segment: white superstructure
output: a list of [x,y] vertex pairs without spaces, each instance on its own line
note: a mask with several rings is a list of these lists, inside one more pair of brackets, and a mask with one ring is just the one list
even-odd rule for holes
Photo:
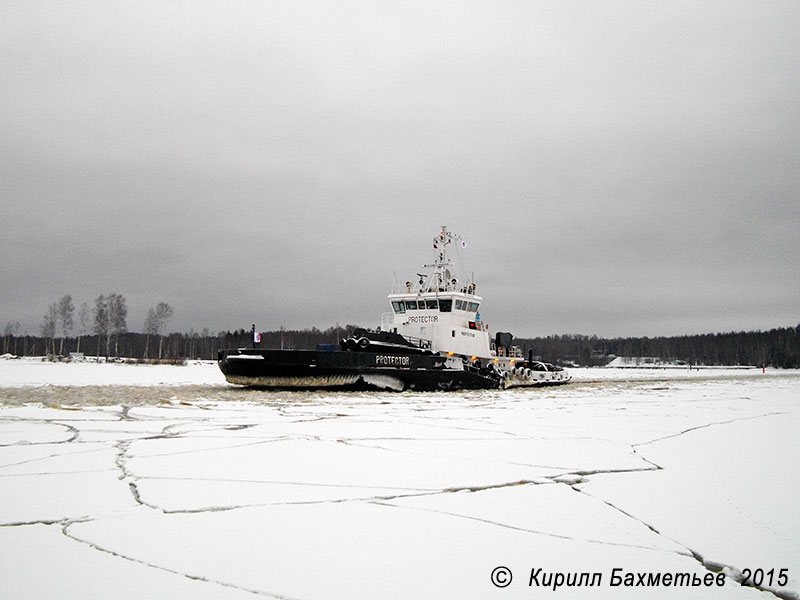
[[423,266],[425,272],[417,273],[417,279],[408,281],[388,297],[392,312],[384,315],[381,326],[383,330],[393,331],[436,352],[487,359],[494,356],[488,326],[481,320],[480,313],[482,298],[475,293],[475,283],[460,269],[458,273],[451,257],[453,253],[459,254],[466,245],[462,239],[442,226],[441,232],[433,239],[434,262]]
[[[440,232],[433,240],[434,261],[425,265],[415,280],[409,280],[388,296],[392,312],[384,314],[380,330],[398,333],[414,344],[440,354],[448,356],[447,367],[456,369],[467,368],[490,369],[499,374],[503,387],[546,385],[565,383],[572,378],[562,368],[524,357],[517,346],[495,348],[488,326],[481,318],[480,311],[483,298],[477,294],[474,280],[466,275],[460,256],[467,243],[443,226]],[[452,260],[453,253],[457,256],[457,266]],[[500,334],[508,337],[510,345],[511,334]]]

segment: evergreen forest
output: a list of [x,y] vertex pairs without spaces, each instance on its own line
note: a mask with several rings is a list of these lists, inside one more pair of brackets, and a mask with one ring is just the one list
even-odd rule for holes
[[[527,355],[530,351],[537,359],[557,364],[583,366],[603,366],[616,356],[635,357],[654,357],[666,362],[706,366],[761,365],[782,368],[800,368],[800,324],[795,327],[785,327],[762,331],[737,332],[660,337],[601,338],[583,335],[558,335],[530,338],[516,338],[512,341]],[[208,331],[181,333],[162,333],[155,326],[148,334],[123,331],[97,334],[57,336],[52,330],[48,336],[15,335],[13,328],[7,328],[3,335],[0,354],[8,353],[19,356],[42,356],[67,357],[72,353],[79,352],[87,356],[169,362],[202,359],[216,359],[218,349],[253,346],[251,331],[243,328],[233,331],[224,331],[213,334]],[[313,349],[321,345],[331,347],[359,327],[355,325],[337,326],[326,329],[281,330],[262,332],[259,347],[273,349]]]

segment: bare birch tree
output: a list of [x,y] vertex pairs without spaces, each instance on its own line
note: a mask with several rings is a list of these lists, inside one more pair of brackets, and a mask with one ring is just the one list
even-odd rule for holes
[[118,349],[118,345],[119,335],[127,332],[127,327],[126,320],[128,311],[125,298],[120,294],[115,294],[108,295],[109,318],[110,322],[109,335],[113,333],[115,340],[115,356],[119,356]]
[[95,301],[94,316],[94,333],[98,336],[97,349],[97,356],[99,360],[101,352],[101,341],[104,337],[107,339],[106,350],[106,358],[108,358],[108,339],[110,328],[110,317],[108,307],[108,301],[104,295],[100,295]]
[[61,340],[59,350],[59,355],[63,355],[63,350],[65,337],[70,333],[74,325],[73,312],[74,314],[74,307],[71,295],[67,294],[60,299],[58,305],[58,319],[61,324]]
[[144,357],[149,358],[149,339],[150,335],[159,336],[159,353],[158,358],[162,359],[163,341],[163,335],[167,322],[173,315],[173,309],[167,302],[159,302],[155,309],[150,309],[144,324],[145,331],[147,335],[146,340],[146,344]]
[[151,308],[149,311],[144,323],[144,328],[146,335],[146,340],[143,358],[148,360],[149,356],[149,340],[151,335],[153,336],[158,335],[158,325],[155,313],[155,309]]
[[[54,302],[49,306],[47,311],[44,316],[44,321],[41,327],[41,334],[44,339],[45,349],[44,348],[45,355],[55,355],[54,340],[56,330],[56,326],[58,318],[58,305]],[[52,348],[52,352],[49,351],[48,344],[48,340],[50,340],[50,345]]]
[[13,336],[15,340],[14,354],[16,354],[16,338],[18,334],[20,327],[20,322],[15,322],[13,323],[9,322],[5,325],[3,334],[4,336],[4,345],[3,352],[6,353],[10,351],[10,341]]
[[82,337],[88,333],[89,323],[89,316],[90,318],[89,307],[85,301],[81,306],[78,319],[79,327],[77,347],[77,351],[79,354],[80,350],[81,341]]

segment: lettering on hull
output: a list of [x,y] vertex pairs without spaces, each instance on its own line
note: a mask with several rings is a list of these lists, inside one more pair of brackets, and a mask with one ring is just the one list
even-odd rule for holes
[[376,365],[383,366],[410,366],[411,360],[409,356],[397,355],[376,355],[375,359]]

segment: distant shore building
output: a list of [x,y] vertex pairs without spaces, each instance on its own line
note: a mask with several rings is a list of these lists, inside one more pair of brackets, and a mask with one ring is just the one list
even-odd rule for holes
[[635,357],[619,356],[606,365],[606,367],[619,368],[668,368],[683,367],[687,366],[687,362],[677,359],[665,359],[658,357]]

